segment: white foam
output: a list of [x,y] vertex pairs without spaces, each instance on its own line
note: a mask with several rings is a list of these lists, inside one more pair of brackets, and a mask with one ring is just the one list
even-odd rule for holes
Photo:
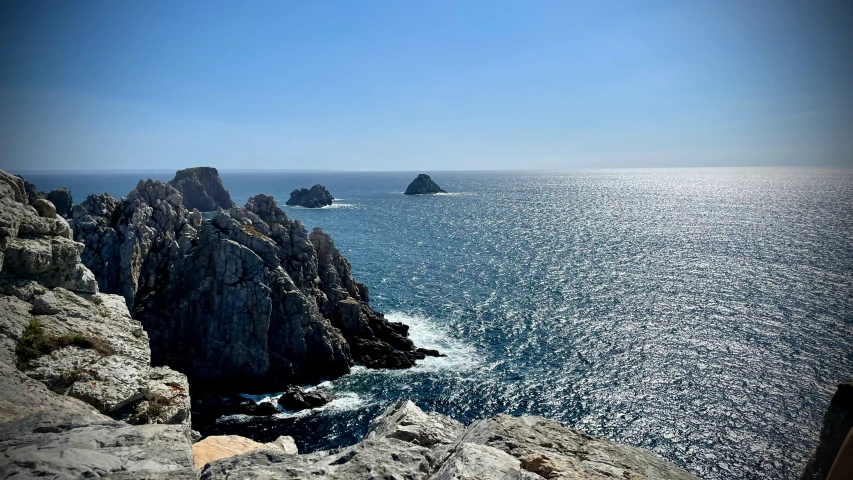
[[407,370],[400,370],[399,373],[444,370],[451,370],[459,372],[474,370],[481,365],[479,359],[473,347],[457,339],[444,328],[435,321],[422,316],[402,312],[392,311],[385,314],[386,319],[395,322],[401,322],[409,326],[409,335],[416,347],[437,350],[446,357],[427,357],[423,360],[419,360],[414,368]]

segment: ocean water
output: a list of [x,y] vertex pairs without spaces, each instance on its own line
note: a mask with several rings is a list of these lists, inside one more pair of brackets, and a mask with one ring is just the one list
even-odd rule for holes
[[[370,287],[372,304],[391,319],[409,323],[416,344],[448,353],[447,358],[430,358],[407,371],[377,371],[356,367],[351,375],[324,384],[341,397],[320,410],[261,419],[235,416],[222,419],[203,433],[238,433],[266,442],[284,434],[294,436],[301,452],[346,445],[360,440],[370,420],[392,401],[402,397],[466,423],[499,413],[544,415],[593,434],[653,451],[704,478],[797,478],[818,437],[824,411],[838,381],[853,378],[853,171],[806,169],[654,169],[575,172],[428,172],[450,194],[411,198],[400,194],[417,173],[222,172],[223,182],[239,205],[259,191],[273,195],[283,204],[292,189],[322,183],[337,197],[334,206],[317,210],[283,207],[290,216],[328,231],[353,266],[355,276]],[[33,173],[25,176],[43,190],[65,184],[80,202],[86,193],[107,191],[117,196],[125,195],[142,175],[168,180],[174,172],[88,175]]]

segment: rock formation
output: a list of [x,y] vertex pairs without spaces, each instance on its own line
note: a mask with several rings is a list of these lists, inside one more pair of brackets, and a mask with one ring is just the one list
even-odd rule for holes
[[557,422],[540,417],[500,415],[494,418],[478,421],[466,428],[452,419],[434,413],[426,414],[409,401],[398,401],[372,422],[364,441],[351,447],[302,455],[289,455],[270,448],[221,459],[208,464],[200,474],[204,480],[223,479],[264,478],[301,479],[399,478],[440,480],[511,479],[539,480],[543,478],[624,479],[671,479],[696,480],[694,476],[646,450],[622,445],[568,428]]
[[27,180],[20,176],[16,176],[24,181],[24,188],[28,199],[27,203],[32,204],[38,199],[46,199],[47,195],[43,191],[39,191],[35,185]]
[[227,209],[233,207],[234,203],[223,185],[216,168],[208,167],[195,167],[178,171],[173,179],[169,182],[183,197],[183,204],[188,209],[196,209],[203,212],[215,211],[220,208]]
[[431,179],[429,175],[423,174],[419,174],[409,185],[404,193],[406,195],[421,195],[425,194],[448,193],[442,189]]
[[335,378],[348,372],[354,361],[376,368],[407,368],[418,359],[438,353],[414,348],[405,325],[390,322],[369,307],[367,287],[352,278],[350,264],[342,257],[329,236],[318,229],[309,234],[301,223],[288,218],[272,197],[257,194],[243,207],[219,211],[211,221],[202,223],[199,211],[188,212],[182,205],[182,197],[171,185],[149,180],[141,182],[121,203],[106,195],[92,195],[74,209],[72,223],[76,239],[86,245],[82,260],[96,274],[101,291],[120,294],[149,333],[154,364],[171,366],[187,374],[196,386],[265,389]]
[[64,187],[60,187],[48,193],[46,199],[53,203],[56,209],[56,213],[61,216],[66,217],[70,215],[73,205],[73,198],[70,191]]
[[64,219],[55,215],[39,216],[35,207],[29,205],[23,181],[0,170],[0,352],[0,477],[28,478],[32,477],[73,478],[110,475],[114,478],[152,478],[166,471],[174,478],[193,478],[188,384],[185,376],[165,367],[151,368],[147,335],[139,322],[132,319],[122,297],[100,293],[93,274],[79,261],[83,245],[71,240],[71,230]]
[[309,189],[302,188],[292,191],[286,205],[291,206],[300,206],[308,208],[319,208],[325,206],[332,205],[333,197],[329,191],[322,185],[317,184]]
[[280,436],[275,441],[268,443],[259,443],[247,438],[234,435],[224,435],[222,436],[210,436],[194,444],[192,448],[196,468],[201,469],[209,463],[221,459],[259,450],[271,450],[290,455],[298,455],[298,449],[292,437],[288,436]]
[[801,476],[801,480],[822,480],[826,478],[830,471],[843,443],[853,427],[853,382],[840,383],[825,414],[823,426],[820,435],[819,443],[808,462]]

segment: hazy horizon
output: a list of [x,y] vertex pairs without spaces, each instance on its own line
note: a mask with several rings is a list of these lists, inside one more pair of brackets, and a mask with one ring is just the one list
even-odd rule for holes
[[846,57],[853,49],[852,8],[842,2],[714,1],[574,4],[570,2],[505,2],[415,3],[385,1],[306,3],[107,2],[95,1],[40,3],[12,1],[0,3],[0,168],[11,170],[173,170],[201,164],[227,170],[359,171],[577,170],[611,168],[766,166],[853,166],[853,65]]

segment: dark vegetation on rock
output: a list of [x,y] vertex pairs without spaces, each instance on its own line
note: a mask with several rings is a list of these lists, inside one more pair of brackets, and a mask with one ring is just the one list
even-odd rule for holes
[[48,333],[37,319],[32,319],[21,335],[16,345],[15,351],[19,362],[24,363],[44,355],[48,355],[56,350],[69,346],[75,346],[81,348],[94,350],[102,356],[108,356],[116,353],[115,349],[102,339],[95,337],[86,336],[81,333],[58,335]]
[[223,185],[217,169],[212,167],[195,167],[178,171],[173,179],[169,182],[183,197],[183,204],[188,210],[196,209],[203,212],[215,211],[220,208],[227,209],[233,207],[234,203]]
[[302,188],[292,191],[286,205],[291,206],[300,206],[308,208],[319,208],[325,206],[332,205],[334,199],[330,192],[322,185],[317,184],[309,189]]
[[448,193],[442,189],[431,179],[429,175],[423,174],[419,174],[409,185],[404,193],[406,195],[418,195],[442,193]]

